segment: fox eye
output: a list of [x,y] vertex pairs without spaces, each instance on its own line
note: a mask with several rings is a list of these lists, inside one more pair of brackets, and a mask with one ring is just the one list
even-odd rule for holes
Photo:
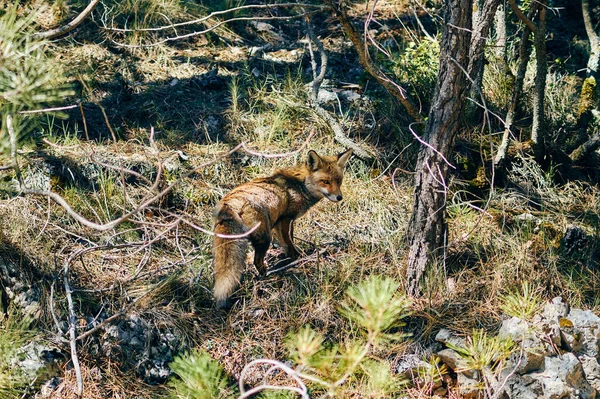
[[330,181],[325,179],[320,181],[323,182],[321,183],[328,185],[330,184]]

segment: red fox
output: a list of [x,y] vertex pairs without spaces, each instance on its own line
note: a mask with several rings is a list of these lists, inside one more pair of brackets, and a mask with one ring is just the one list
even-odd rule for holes
[[[288,256],[295,260],[299,255],[293,243],[293,222],[324,197],[334,202],[342,201],[341,187],[344,168],[353,151],[348,150],[336,156],[319,156],[316,152],[311,150],[304,164],[299,164],[293,167],[278,170],[270,177],[258,178],[237,187],[223,197],[214,210],[214,234],[213,253],[214,275],[214,295],[217,308],[225,308],[230,295],[239,284],[244,269],[248,240],[255,250],[254,264],[260,274],[264,275],[267,271],[264,259],[271,242],[271,230],[273,230],[278,241]],[[255,228],[243,238],[228,238],[223,236],[242,235]]]

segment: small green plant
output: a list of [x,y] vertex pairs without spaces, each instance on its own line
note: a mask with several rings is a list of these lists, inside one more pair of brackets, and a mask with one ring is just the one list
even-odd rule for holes
[[467,337],[463,346],[446,343],[447,346],[459,353],[464,360],[464,366],[456,370],[457,372],[476,371],[476,376],[482,382],[482,387],[486,390],[488,397],[494,397],[494,387],[499,386],[498,381],[500,374],[505,367],[507,360],[513,352],[516,344],[510,339],[501,339],[497,336],[490,336],[482,329],[480,330],[474,330],[472,336]]
[[411,94],[424,103],[428,103],[433,94],[437,77],[437,71],[439,63],[439,53],[440,49],[438,40],[425,38],[418,43],[413,41],[409,42],[404,51],[397,56],[393,61],[393,70],[398,79],[411,87]]
[[30,317],[22,317],[22,315],[15,314],[14,310],[9,310],[8,317],[0,322],[0,397],[5,398],[19,398],[23,395],[19,391],[26,381],[18,369],[12,364],[17,354],[17,350],[33,337],[33,334],[29,328],[31,321]]
[[[325,338],[308,326],[288,336],[287,343],[292,361],[296,364],[296,370],[278,361],[267,359],[257,359],[247,365],[242,371],[239,383],[241,392],[239,398],[245,398],[258,394],[265,398],[287,398],[299,394],[304,398],[308,398],[308,390],[305,384],[310,384],[312,392],[321,392],[324,398],[345,397],[360,393],[360,397],[380,398],[395,397],[405,381],[391,372],[391,366],[387,361],[368,357],[373,348],[378,345],[408,336],[395,330],[403,325],[401,319],[408,315],[411,302],[398,292],[399,283],[387,277],[373,276],[367,280],[347,289],[348,299],[339,311],[358,327],[356,335],[343,342],[332,344],[326,342]],[[232,396],[234,391],[229,385],[219,364],[202,351],[195,351],[188,355],[177,357],[169,366],[178,377],[170,380],[171,397],[181,399],[227,398]],[[243,390],[247,384],[244,378],[251,370],[265,373],[262,384],[247,391]],[[289,385],[281,385],[277,382],[268,382],[275,376],[281,376],[280,371],[286,374],[295,381]]]
[[178,378],[173,378],[168,382],[171,389],[171,397],[179,399],[219,399],[233,396],[228,381],[220,364],[214,360],[205,352],[196,350],[187,355],[176,357],[170,365],[172,371],[176,374]]
[[19,139],[23,139],[30,132],[32,127],[31,118],[26,119],[19,117],[19,112],[43,108],[58,102],[73,92],[64,83],[63,69],[59,67],[46,54],[46,42],[35,37],[32,33],[32,26],[36,14],[25,16],[20,15],[16,5],[8,8],[4,14],[0,15],[0,81],[0,115],[2,115],[2,124],[0,128],[0,153],[8,151],[10,139],[7,130],[7,118],[11,118],[15,133]]
[[514,290],[510,291],[506,294],[500,296],[501,303],[500,307],[503,312],[509,316],[519,318],[526,321],[531,320],[535,314],[539,312],[543,304],[543,300],[539,294],[539,289],[533,288],[529,282],[525,281],[521,286],[521,290]]
[[352,382],[360,381],[357,385],[364,392],[366,397],[388,397],[397,392],[403,381],[390,373],[389,364],[367,357],[373,347],[394,340],[402,339],[408,335],[397,332],[398,328],[404,325],[400,320],[409,314],[410,300],[396,293],[400,284],[390,278],[372,275],[369,279],[349,288],[346,293],[348,298],[339,311],[359,328],[357,337],[340,344],[327,345],[324,338],[307,326],[295,334],[289,335],[288,342],[292,360],[296,363],[299,377],[312,383],[316,389],[324,389],[327,397],[336,397],[347,389],[351,389]]

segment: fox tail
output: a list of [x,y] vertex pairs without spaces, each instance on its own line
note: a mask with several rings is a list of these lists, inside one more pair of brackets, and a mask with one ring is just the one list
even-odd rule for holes
[[214,273],[214,296],[217,308],[222,308],[226,306],[229,297],[234,290],[239,284],[245,263],[248,240],[246,237],[240,238],[228,238],[218,236],[220,235],[240,235],[246,233],[249,229],[244,223],[238,214],[224,205],[215,210],[215,219],[213,251]]

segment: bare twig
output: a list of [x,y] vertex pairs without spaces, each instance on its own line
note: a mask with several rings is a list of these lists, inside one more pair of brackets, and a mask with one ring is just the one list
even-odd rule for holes
[[535,34],[537,32],[537,28],[535,24],[531,21],[531,19],[526,16],[525,16],[516,3],[515,0],[509,0],[509,3],[514,12],[521,21],[525,23],[528,28]]
[[266,272],[266,276],[268,276],[288,270],[295,267],[300,264],[303,264],[321,256],[327,252],[327,249],[323,249],[320,251],[312,254],[306,257],[295,260],[280,267],[272,268]]
[[71,31],[79,26],[91,13],[100,2],[102,0],[91,0],[87,7],[75,18],[70,22],[63,26],[43,32],[41,32],[34,34],[34,37],[42,39],[53,39],[63,35]]
[[317,11],[312,11],[310,12],[302,13],[297,15],[289,16],[283,16],[279,17],[275,16],[263,17],[240,17],[232,18],[218,22],[206,29],[199,31],[189,32],[191,33],[166,38],[152,43],[146,44],[134,45],[118,42],[112,39],[111,40],[115,45],[126,48],[141,48],[158,46],[165,43],[189,38],[208,33],[228,23],[238,21],[250,21],[273,20],[287,20],[301,18],[315,13]]
[[71,289],[68,280],[69,266],[70,262],[74,259],[77,252],[74,252],[65,262],[63,273],[63,280],[65,288],[65,294],[67,298],[69,315],[68,323],[69,327],[68,331],[70,344],[71,356],[76,375],[77,383],[77,396],[81,397],[83,390],[83,380],[77,352],[76,335],[76,319]]
[[373,64],[370,57],[368,48],[363,41],[350,20],[343,5],[339,6],[332,0],[326,0],[327,4],[331,7],[343,28],[356,49],[361,64],[366,71],[372,76],[393,96],[398,99],[405,108],[410,116],[416,121],[423,121],[423,117],[418,110],[409,97],[405,89],[386,75]]
[[[309,21],[307,21],[307,28],[309,39],[309,47],[311,59],[311,63],[313,70],[313,77],[311,99],[310,108],[329,125],[334,133],[334,139],[347,148],[351,148],[356,156],[364,160],[370,160],[374,156],[364,149],[352,140],[345,134],[344,130],[338,121],[327,111],[318,104],[318,93],[323,80],[325,76],[328,63],[327,55],[321,42],[314,33]],[[314,54],[310,45],[311,41],[315,43],[319,52],[321,64],[319,75],[316,71],[317,65]]]
[[79,108],[82,118],[83,125],[86,138],[88,141],[90,140],[88,130],[87,123],[82,103],[80,101],[79,106]]
[[211,12],[211,13],[201,18],[189,21],[182,22],[159,27],[149,28],[129,29],[125,28],[105,27],[104,28],[111,31],[122,32],[147,32],[167,30],[179,27],[190,25],[199,24],[213,18],[224,14],[246,10],[253,9],[253,10],[262,9],[283,8],[296,7],[315,8],[321,10],[327,9],[329,7],[312,4],[298,3],[282,3],[280,4],[270,4],[246,5],[229,8],[225,10]]
[[[84,226],[100,231],[106,231],[115,227],[141,211],[156,201],[163,197],[184,179],[196,172],[200,169],[214,164],[218,162],[223,158],[233,153],[241,148],[243,144],[239,144],[230,150],[223,153],[213,160],[206,162],[191,170],[181,176],[155,195],[142,201],[142,203],[130,211],[118,218],[103,224],[93,222],[76,212],[72,208],[63,197],[58,194],[48,190],[34,190],[27,188],[21,181],[20,189],[23,194],[37,195],[49,197],[62,207],[63,207],[68,214]],[[158,186],[160,174],[159,172],[155,184],[150,190],[154,190]]]
[[23,115],[27,115],[43,113],[54,112],[62,111],[72,109],[78,107],[77,103],[72,105],[49,108],[33,110],[20,111],[19,114]]
[[[283,390],[289,390],[298,393],[304,399],[309,399],[308,390],[303,381],[302,381],[298,372],[281,362],[269,359],[257,359],[247,364],[243,369],[240,375],[239,384],[240,395],[237,399],[244,399],[253,395],[266,389]],[[245,388],[245,383],[246,375],[252,367],[258,365],[269,365],[273,366],[269,370],[268,375],[275,369],[279,369],[293,379],[297,386],[294,387],[290,386],[277,386],[266,384],[262,384],[247,391]]]

